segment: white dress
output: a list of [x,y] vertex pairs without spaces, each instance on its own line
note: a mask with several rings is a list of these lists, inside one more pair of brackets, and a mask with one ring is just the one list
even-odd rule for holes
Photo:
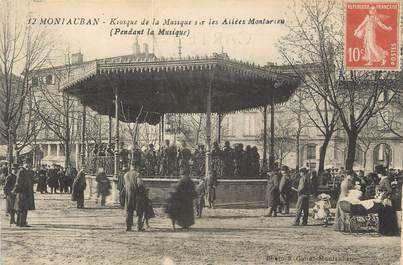
[[355,205],[359,204],[363,206],[367,210],[373,207],[375,202],[373,199],[367,200],[360,200],[361,196],[362,196],[362,192],[358,190],[352,189],[353,190],[349,190],[348,195],[347,197],[343,198],[343,201],[347,201]]

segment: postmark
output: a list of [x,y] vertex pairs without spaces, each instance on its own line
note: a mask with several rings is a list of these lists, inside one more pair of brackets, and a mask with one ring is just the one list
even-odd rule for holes
[[345,68],[348,70],[365,70],[400,71],[400,2],[383,1],[369,2],[347,1],[345,11],[345,38],[344,54]]

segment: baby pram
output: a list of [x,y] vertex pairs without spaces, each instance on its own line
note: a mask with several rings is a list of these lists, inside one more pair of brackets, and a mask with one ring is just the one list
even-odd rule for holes
[[361,231],[365,231],[378,230],[379,222],[378,216],[378,212],[384,205],[380,202],[374,202],[373,206],[369,209],[366,209],[363,205],[359,204],[354,204],[348,201],[340,201],[339,204],[340,208],[345,212],[345,220],[339,220],[340,222],[344,222],[345,225],[351,233],[359,232]]

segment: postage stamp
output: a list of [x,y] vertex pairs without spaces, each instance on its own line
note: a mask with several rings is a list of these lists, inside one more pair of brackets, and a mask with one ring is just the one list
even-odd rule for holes
[[344,52],[345,68],[348,70],[371,70],[396,71],[400,70],[400,2],[383,1],[371,2],[360,2],[347,2],[345,12],[345,48]]

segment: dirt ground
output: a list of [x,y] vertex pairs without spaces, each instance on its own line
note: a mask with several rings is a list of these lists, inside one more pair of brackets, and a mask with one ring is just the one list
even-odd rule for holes
[[173,232],[170,227],[170,220],[165,217],[161,209],[156,209],[157,217],[150,221],[151,228],[144,232],[125,232],[124,210],[112,207],[100,208],[92,201],[86,201],[86,209],[76,209],[70,199],[69,195],[36,194],[36,210],[28,213],[28,222],[32,227],[24,228],[10,227],[4,212],[4,200],[2,200],[1,229],[1,264],[56,264],[60,265],[71,264],[116,264],[120,265],[131,264],[184,264],[188,265],[197,264],[288,264],[292,265],[303,264],[315,265],[320,264],[399,264],[400,250],[400,237],[382,237],[374,233],[356,235],[339,233],[324,227],[310,219],[311,225],[304,227],[291,226],[293,220],[291,216],[271,218],[263,217],[264,209],[205,209],[203,218],[196,220],[196,224],[188,231],[178,230]]

